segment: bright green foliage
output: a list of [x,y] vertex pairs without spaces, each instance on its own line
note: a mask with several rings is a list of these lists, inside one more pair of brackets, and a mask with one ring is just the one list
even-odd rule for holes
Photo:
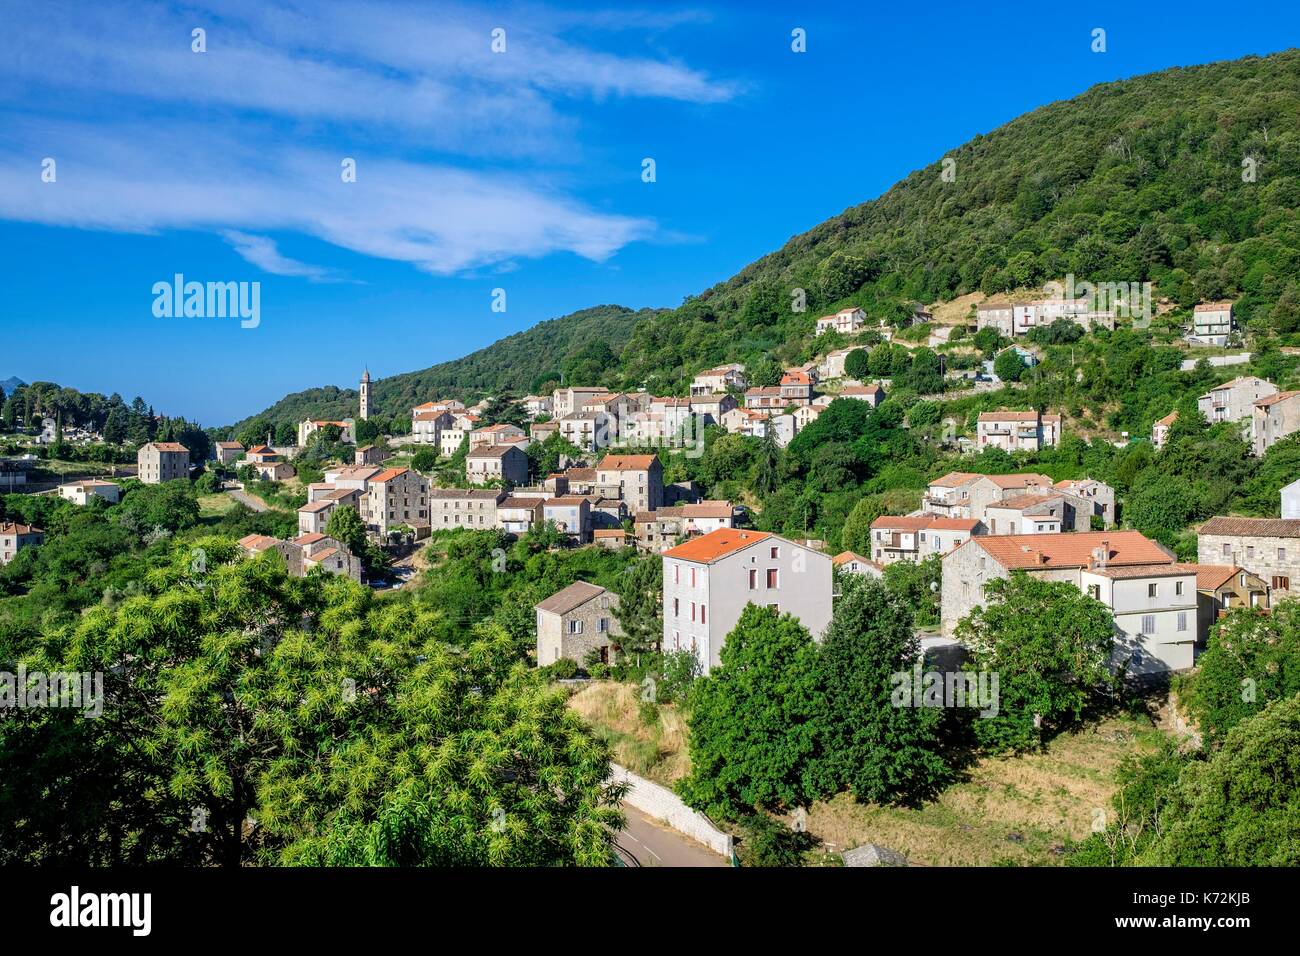
[[1199,658],[1188,705],[1196,724],[1211,744],[1220,743],[1235,726],[1256,714],[1271,702],[1300,695],[1300,602],[1284,600],[1276,604],[1270,614],[1263,614],[1248,608],[1233,609],[1213,627],[1205,651]]
[[817,656],[817,751],[809,772],[812,788],[826,797],[848,788],[863,802],[912,802],[936,793],[950,777],[949,765],[940,751],[938,727],[943,712],[935,708],[895,706],[891,699],[893,674],[910,671],[921,650],[913,631],[913,610],[881,582],[849,574],[840,581],[843,591]]
[[[103,604],[57,630],[27,656],[28,666],[104,673],[107,702],[103,717],[92,721],[63,710],[25,710],[0,724],[0,765],[12,772],[35,753],[43,758],[24,771],[25,792],[0,800],[0,830],[12,836],[0,848],[0,862],[252,864],[256,863],[533,865],[608,864],[618,791],[606,785],[609,755],[565,704],[519,661],[506,634],[484,627],[464,649],[438,641],[439,615],[413,602],[381,602],[367,589],[335,576],[290,577],[274,551],[244,561],[227,539],[203,538],[192,547],[177,547],[166,564],[149,573],[144,592],[115,605]],[[54,757],[79,760],[73,774]]]
[[993,368],[995,374],[1005,382],[1019,382],[1025,370],[1024,360],[1014,348],[1009,348],[996,355]]
[[988,749],[1021,751],[1036,749],[1057,733],[1077,725],[1096,698],[1113,681],[1108,666],[1116,636],[1110,610],[1069,583],[1040,580],[1015,571],[1009,579],[995,579],[986,586],[986,606],[976,608],[958,625],[957,638],[971,650],[976,668],[999,675],[999,714],[972,722],[977,740]]
[[1207,761],[1190,763],[1182,774],[1166,813],[1162,837],[1137,859],[1139,864],[1173,866],[1300,866],[1300,695],[1271,702],[1263,711],[1229,731],[1220,750]]
[[662,596],[663,578],[663,561],[657,556],[647,556],[628,565],[618,579],[616,591],[620,599],[613,611],[624,634],[620,641],[623,652],[631,654],[645,653],[659,646],[663,636]]
[[692,774],[678,786],[687,803],[719,817],[728,818],[756,807],[795,806],[806,802],[808,762],[814,751],[816,726],[816,649],[809,634],[795,618],[749,604],[720,651],[720,665],[696,681],[691,692],[690,743]]

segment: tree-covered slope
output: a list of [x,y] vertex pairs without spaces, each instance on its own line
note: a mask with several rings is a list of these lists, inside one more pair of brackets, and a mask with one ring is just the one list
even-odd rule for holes
[[[875,199],[822,223],[681,307],[639,325],[621,360],[626,378],[676,385],[684,372],[774,349],[782,360],[798,359],[818,316],[844,304],[861,304],[873,315],[890,316],[913,301],[929,303],[976,291],[990,294],[1074,275],[1077,281],[1155,282],[1159,293],[1182,305],[1223,297],[1237,298],[1241,316],[1286,335],[1300,330],[1300,51],[1178,69],[1096,86],[1076,98],[1042,107],[936,158]],[[792,311],[794,290],[806,290],[807,312]],[[945,157],[955,161],[953,182],[942,178]]]
[[[615,305],[601,305],[549,320],[503,339],[466,356],[421,370],[382,378],[373,385],[374,416],[382,419],[408,415],[412,406],[438,398],[468,398],[493,393],[510,392],[519,396],[564,376],[565,382],[593,381],[616,362],[617,356],[638,321],[657,315],[657,310],[633,310]],[[233,426],[236,433],[258,418],[276,426],[309,418],[341,418],[357,415],[358,390],[326,386],[290,394],[263,412]]]
[[[683,394],[693,372],[724,361],[752,362],[765,357],[787,363],[808,357],[815,317],[846,305],[861,305],[875,318],[909,315],[913,304],[948,300],[974,291],[993,294],[1075,275],[1076,282],[1151,282],[1178,306],[1230,296],[1253,331],[1294,338],[1300,330],[1300,50],[1168,71],[1095,86],[1074,99],[1046,105],[946,153],[881,195],[821,224],[677,308],[639,312],[606,305],[547,322],[453,362],[380,381],[374,391],[379,415],[394,415],[437,396],[536,389],[548,375],[569,371],[568,380]],[[293,394],[263,414],[276,422],[355,412],[356,392],[330,388]],[[792,308],[801,289],[805,310]],[[948,158],[955,176],[943,177]]]

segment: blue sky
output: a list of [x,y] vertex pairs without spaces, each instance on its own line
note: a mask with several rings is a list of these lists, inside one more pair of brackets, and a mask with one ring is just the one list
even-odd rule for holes
[[[0,311],[0,374],[147,399],[159,410],[221,425],[262,409],[290,391],[323,384],[353,385],[365,363],[378,378],[459,356],[539,321],[591,305],[670,306],[724,278],[801,231],[881,192],[913,169],[1039,105],[1075,95],[1096,82],[1296,46],[1300,16],[1294,4],[1017,4],[713,3],[588,6],[241,0],[210,4],[105,3],[4,5],[0,19],[0,240],[6,291]],[[231,318],[156,318],[152,286],[178,273],[190,281],[261,282],[261,324],[248,330]],[[343,159],[356,160],[357,182],[341,182]],[[794,28],[806,30],[806,53],[790,50]],[[1106,52],[1092,53],[1092,30],[1106,30]],[[195,27],[206,30],[206,53],[191,50]],[[642,182],[642,160],[655,159],[656,182]],[[492,52],[492,30],[505,30],[505,53]],[[491,310],[495,288],[506,290],[506,312]],[[55,182],[41,181],[45,157],[55,159]]]

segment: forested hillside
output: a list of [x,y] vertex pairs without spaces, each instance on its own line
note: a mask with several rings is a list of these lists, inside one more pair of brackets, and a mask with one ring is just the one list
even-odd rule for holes
[[[558,385],[562,374],[567,382],[592,382],[614,363],[637,322],[657,315],[659,310],[632,310],[614,304],[588,308],[542,323],[498,341],[467,356],[419,371],[379,379],[373,386],[374,414],[381,419],[408,415],[412,406],[439,397],[465,398],[506,391],[521,395],[531,390]],[[231,431],[237,433],[256,419],[267,419],[272,426],[294,424],[306,418],[340,418],[357,415],[358,390],[327,386],[290,394],[263,412],[237,423]]]
[[[863,306],[873,318],[903,318],[915,303],[946,301],[973,291],[994,294],[1075,275],[1077,282],[1154,282],[1158,294],[1185,308],[1201,300],[1231,297],[1251,332],[1291,341],[1300,330],[1300,51],[1172,70],[1097,86],[1073,99],[1050,104],[960,146],[906,177],[883,195],[826,221],[676,309],[630,311],[613,305],[584,310],[519,333],[459,360],[379,382],[374,394],[380,416],[400,414],[421,401],[508,389],[520,395],[567,371],[567,380],[684,394],[691,373],[722,361],[789,363],[810,357],[815,317],[851,303]],[[356,391],[328,388],[293,394],[263,414],[277,424],[313,415],[343,415],[355,410]],[[941,176],[946,158],[954,161],[952,182]],[[798,289],[806,298],[804,311],[793,309]]]
[[[911,302],[932,303],[976,291],[991,294],[1074,276],[1081,282],[1155,282],[1158,292],[1187,307],[1200,300],[1234,297],[1240,317],[1284,336],[1300,332],[1300,51],[1174,70],[1096,86],[1074,99],[1048,105],[974,139],[914,172],[881,196],[821,224],[672,312],[640,324],[620,359],[624,382],[655,378],[674,386],[686,372],[727,360],[749,361],[768,349],[787,362],[801,358],[816,317],[846,304],[860,304],[874,317],[909,313]],[[806,290],[807,312],[791,310],[793,290]],[[942,179],[944,158],[955,160],[955,181]]]

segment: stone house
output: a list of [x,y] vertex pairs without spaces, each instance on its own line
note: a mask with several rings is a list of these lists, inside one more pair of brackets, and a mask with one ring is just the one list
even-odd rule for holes
[[1193,332],[1196,338],[1210,345],[1222,346],[1226,344],[1232,331],[1233,321],[1233,302],[1229,301],[1200,303],[1195,306],[1193,316]]
[[656,454],[641,455],[607,454],[596,466],[596,491],[605,497],[619,497],[631,511],[644,511],[658,509],[663,503],[663,467]]
[[429,487],[427,479],[407,468],[389,468],[369,479],[361,501],[361,516],[369,530],[382,536],[397,527],[406,526],[415,531],[418,537],[426,535],[430,526]]
[[507,498],[507,492],[499,489],[430,488],[429,492],[431,527],[435,530],[444,530],[464,527],[476,530],[496,528],[498,505]]
[[1008,452],[1023,451],[1036,452],[1045,447],[1055,447],[1061,438],[1061,416],[1056,414],[1041,414],[1036,411],[994,411],[980,413],[977,419],[977,447],[981,450],[986,447],[996,447]]
[[1242,376],[1217,386],[1198,398],[1198,409],[1210,425],[1225,421],[1239,421],[1249,423],[1252,419],[1256,401],[1278,393],[1278,388],[1272,383],[1254,376]]
[[1267,610],[1272,605],[1268,585],[1262,578],[1240,567],[1229,565],[1185,564],[1180,566],[1194,571],[1197,577],[1199,634],[1208,635],[1209,629],[1226,610],[1243,607]]
[[544,520],[543,513],[545,498],[528,498],[511,496],[499,501],[497,508],[497,525],[508,533],[518,535],[525,533]]
[[550,522],[573,543],[580,545],[589,543],[591,530],[590,503],[586,497],[576,496],[564,496],[545,499],[542,508],[544,521]]
[[172,442],[149,442],[141,447],[137,453],[138,478],[144,484],[160,484],[168,481],[188,478],[190,466],[190,450],[180,443]]
[[542,666],[553,664],[561,658],[567,658],[583,666],[593,654],[598,654],[601,663],[611,663],[613,650],[623,633],[614,611],[618,605],[618,595],[602,587],[578,580],[536,605],[537,665]]
[[976,536],[944,557],[941,590],[941,626],[944,634],[952,637],[960,620],[985,602],[988,582],[1022,571],[1042,580],[1068,582],[1108,606],[1115,620],[1118,640],[1115,663],[1128,662],[1132,670],[1144,672],[1190,668],[1199,634],[1196,573],[1177,564],[1166,549],[1136,531],[1109,531],[1066,534]]
[[1254,455],[1261,456],[1276,442],[1300,429],[1300,391],[1286,391],[1265,397],[1254,403],[1251,433]]
[[498,445],[485,445],[470,449],[466,457],[466,469],[467,479],[473,484],[483,484],[493,480],[503,479],[513,485],[527,484],[529,467],[527,455],[515,444],[500,444]]
[[236,441],[219,441],[214,444],[214,459],[218,465],[229,465],[239,460],[244,455],[245,449],[241,443]]
[[1245,518],[1216,516],[1203,523],[1197,533],[1198,563],[1239,566],[1257,575],[1266,582],[1274,599],[1300,594],[1300,519]]
[[865,327],[867,317],[864,311],[857,307],[850,307],[841,310],[835,314],[821,317],[816,320],[815,329],[815,335],[819,336],[831,331],[836,331],[842,334],[853,334]]

